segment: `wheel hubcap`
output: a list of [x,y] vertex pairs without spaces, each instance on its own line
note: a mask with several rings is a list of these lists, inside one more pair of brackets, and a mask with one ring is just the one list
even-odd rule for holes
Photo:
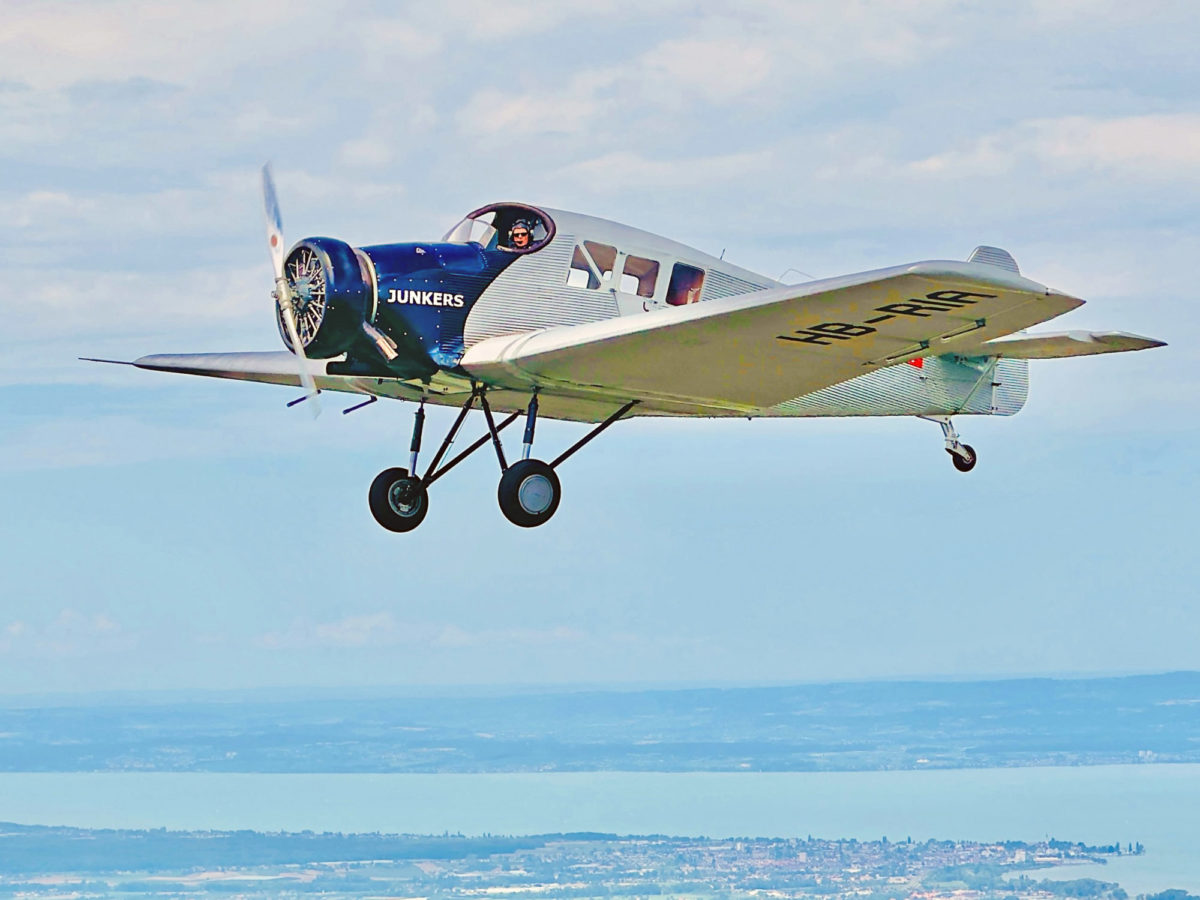
[[389,504],[395,513],[402,516],[411,516],[418,510],[420,503],[419,492],[415,490],[413,482],[407,478],[394,483],[389,490],[388,495]]
[[554,497],[554,489],[552,483],[545,475],[535,474],[523,480],[518,490],[518,499],[522,508],[531,515],[538,515],[546,511],[550,506]]

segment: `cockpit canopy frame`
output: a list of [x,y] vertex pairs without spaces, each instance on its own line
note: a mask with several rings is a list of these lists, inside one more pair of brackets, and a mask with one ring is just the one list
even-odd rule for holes
[[[446,233],[442,240],[449,243],[477,243],[485,250],[497,250],[522,255],[537,252],[550,243],[556,234],[556,226],[552,218],[543,210],[532,205],[512,202],[501,202],[487,205],[473,211]],[[523,218],[531,227],[532,239],[528,247],[519,248],[509,245],[509,233],[515,223]]]

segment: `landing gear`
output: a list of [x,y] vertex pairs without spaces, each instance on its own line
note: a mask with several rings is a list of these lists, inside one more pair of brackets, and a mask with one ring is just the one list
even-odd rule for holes
[[423,520],[428,510],[428,496],[425,484],[416,475],[416,466],[421,444],[425,415],[423,402],[416,412],[412,439],[410,445],[410,468],[389,468],[380,473],[374,480],[369,491],[369,505],[372,513],[379,524],[394,532],[407,532],[416,528]]
[[561,486],[555,470],[559,465],[623,416],[638,403],[631,400],[550,463],[530,458],[538,410],[538,401],[536,393],[531,398],[526,413],[526,423],[521,460],[511,466],[507,464],[486,396],[480,395],[481,405],[491,432],[502,475],[498,490],[498,499],[502,512],[509,521],[521,527],[535,527],[549,520],[557,509],[561,498]]
[[[509,521],[521,527],[535,527],[549,520],[557,510],[561,497],[561,484],[552,466],[542,461],[530,458],[535,431],[538,408],[537,393],[531,397],[527,410],[521,460],[510,466],[506,465],[502,448],[497,439],[496,448],[503,473],[498,488],[498,501],[502,512]],[[490,427],[491,414],[484,397],[483,406]]]
[[978,458],[975,449],[967,444],[961,442],[949,416],[919,416],[921,418],[936,422],[941,426],[945,440],[945,450],[951,457],[954,467],[961,472],[969,472],[975,467]]
[[389,468],[380,473],[374,480],[369,491],[369,503],[371,511],[378,523],[390,531],[401,533],[413,530],[423,521],[428,510],[428,497],[426,488],[419,478],[412,477],[405,468]]
[[[383,527],[395,532],[412,531],[423,521],[428,509],[428,487],[489,440],[493,443],[502,474],[498,490],[500,510],[510,522],[521,527],[535,527],[549,520],[557,510],[561,497],[561,486],[555,468],[631,410],[637,401],[627,403],[550,463],[530,458],[538,410],[537,393],[532,396],[525,414],[526,422],[521,459],[510,466],[505,457],[499,434],[521,414],[515,411],[497,425],[483,388],[476,388],[463,407],[425,474],[417,476],[417,465],[425,416],[423,403],[416,412],[408,468],[388,468],[376,477],[369,490],[369,505],[374,517]],[[489,431],[444,465],[440,465],[477,398],[484,413]]]
[[524,459],[517,462],[503,472],[498,489],[498,500],[502,512],[509,521],[516,525],[529,528],[538,526],[549,520],[557,510],[561,497],[561,487],[557,474],[546,462],[533,459]]
[[977,460],[977,454],[972,446],[965,444],[960,444],[960,451],[950,451],[953,464],[958,471],[963,472],[969,472],[975,467]]

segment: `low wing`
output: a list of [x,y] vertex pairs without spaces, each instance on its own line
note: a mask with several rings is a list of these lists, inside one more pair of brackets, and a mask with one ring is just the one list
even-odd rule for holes
[[[100,359],[86,359],[86,361],[129,365],[149,370],[301,387],[298,358],[288,351],[173,354],[160,354],[144,356],[131,362]],[[327,372],[328,361],[307,359],[303,362],[319,390],[369,394],[385,394],[404,396],[405,383],[395,379],[387,379],[392,390],[387,392],[375,389],[378,380]],[[419,397],[420,391],[416,390],[414,395]]]
[[[141,357],[130,364],[142,369],[287,385],[300,386],[301,382],[297,357],[288,351],[265,351],[259,352],[173,354],[160,354]],[[309,374],[325,384],[317,384],[320,389],[339,390],[339,381],[350,381],[343,376],[327,376],[325,360],[305,360]]]
[[[255,352],[166,354],[144,356],[131,362],[90,358],[86,361],[129,365],[149,370],[301,387],[298,359],[288,351],[260,351]],[[426,399],[432,402],[459,405],[470,392],[470,382],[462,377],[439,372],[427,380],[408,380],[386,375],[368,375],[346,374],[327,371],[332,360],[305,359],[303,363],[319,390],[412,400]]]
[[1048,320],[1079,306],[1083,302],[991,264],[933,261],[777,288],[589,324],[486,339],[468,350],[460,365],[473,376],[501,388],[640,399],[653,408],[682,412],[761,409],[908,359],[958,352],[957,346],[979,344]]
[[976,346],[960,348],[954,352],[969,356],[985,356],[1024,359],[1040,359],[1065,358],[1119,352],[1128,352],[1165,346],[1165,342],[1123,332],[1103,332],[1069,331],[1053,333],[1014,335],[995,339]]

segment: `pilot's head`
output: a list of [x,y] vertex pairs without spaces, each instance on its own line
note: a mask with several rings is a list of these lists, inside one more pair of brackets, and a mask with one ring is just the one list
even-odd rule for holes
[[509,243],[512,248],[518,250],[529,249],[532,239],[532,229],[529,222],[524,219],[518,219],[511,225],[509,233]]

